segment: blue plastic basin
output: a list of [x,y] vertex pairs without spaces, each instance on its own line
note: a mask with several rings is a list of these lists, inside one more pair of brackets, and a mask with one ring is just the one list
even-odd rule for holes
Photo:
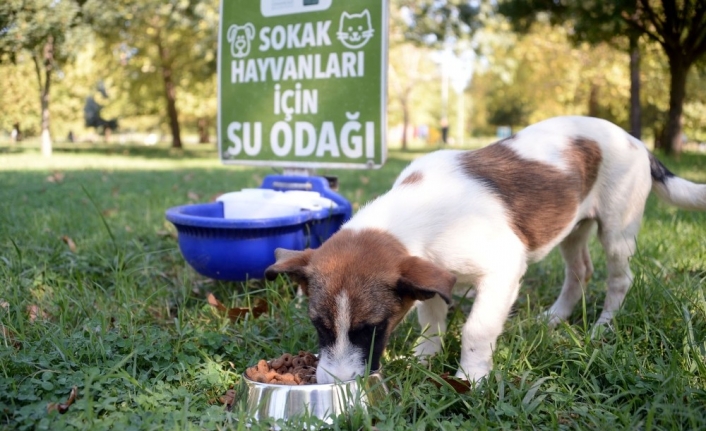
[[262,187],[281,191],[292,190],[305,190],[316,191],[338,204],[336,208],[317,211],[302,211],[290,216],[254,219],[224,219],[222,202],[193,204],[174,207],[166,210],[166,218],[177,228],[179,248],[187,263],[202,275],[219,280],[238,281],[263,277],[265,269],[275,262],[274,250],[279,247],[294,250],[302,250],[307,247],[316,248],[338,230],[351,214],[351,207],[347,200],[330,189],[326,178],[316,177],[297,177],[272,175],[265,178]]

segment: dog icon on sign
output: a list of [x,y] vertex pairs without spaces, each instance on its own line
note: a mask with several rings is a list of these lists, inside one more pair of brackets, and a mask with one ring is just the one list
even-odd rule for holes
[[242,58],[248,56],[250,51],[251,43],[255,35],[255,26],[251,23],[247,23],[243,25],[234,24],[229,27],[227,35],[227,39],[231,46],[231,55],[235,58]]

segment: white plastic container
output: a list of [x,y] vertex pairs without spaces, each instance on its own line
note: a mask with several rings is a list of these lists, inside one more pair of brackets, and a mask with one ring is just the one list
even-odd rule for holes
[[224,213],[224,219],[252,219],[290,216],[304,210],[314,211],[333,208],[337,205],[331,200],[323,197],[317,192],[301,191],[292,191],[282,192],[269,189],[244,189],[237,192],[225,193],[216,199],[223,203]]

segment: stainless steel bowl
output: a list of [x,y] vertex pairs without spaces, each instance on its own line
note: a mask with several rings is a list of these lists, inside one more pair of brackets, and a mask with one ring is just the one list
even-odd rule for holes
[[358,405],[365,409],[381,400],[387,395],[388,391],[380,372],[375,372],[365,378],[330,384],[317,384],[290,386],[255,382],[244,375],[242,379],[245,386],[246,406],[247,412],[253,422],[268,419],[292,419],[296,417],[306,416],[319,418],[327,423],[332,423],[335,417],[346,412],[352,407]]

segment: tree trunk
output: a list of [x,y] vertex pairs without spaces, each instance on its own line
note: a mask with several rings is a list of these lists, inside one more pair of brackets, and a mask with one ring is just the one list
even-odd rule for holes
[[172,148],[183,148],[180,133],[180,127],[178,117],[178,113],[176,105],[176,87],[173,81],[173,71],[168,56],[168,50],[163,45],[159,35],[157,37],[157,45],[161,63],[161,68],[167,105],[167,112],[169,119],[170,128],[172,136]]
[[684,59],[679,53],[668,53],[670,72],[670,93],[669,110],[666,127],[662,143],[662,147],[667,154],[675,153],[680,154],[682,147],[682,120],[683,108],[686,92],[686,81],[688,72],[691,64]]
[[44,83],[42,80],[40,62],[37,56],[33,56],[38,83],[40,96],[41,116],[41,150],[44,157],[52,157],[52,141],[50,131],[50,116],[49,107],[50,97],[51,77],[53,66],[53,61],[54,45],[53,36],[50,35],[47,40],[43,48],[41,63],[44,65]]
[[407,150],[407,129],[409,126],[409,108],[406,102],[402,107],[402,151]]
[[199,137],[199,143],[204,144],[209,143],[210,140],[209,137],[208,120],[204,117],[200,117],[197,122],[197,125]]
[[402,109],[403,117],[403,126],[401,140],[401,146],[403,151],[406,151],[407,149],[408,140],[407,131],[410,119],[409,109],[408,102],[408,93],[399,98]]
[[599,106],[598,95],[599,91],[599,87],[595,83],[591,83],[588,105],[588,116],[593,117],[598,117],[599,113],[598,110]]
[[638,37],[633,34],[630,38],[630,79],[631,83],[630,92],[630,134],[636,138],[641,140],[641,112],[640,89],[640,54],[638,41]]

